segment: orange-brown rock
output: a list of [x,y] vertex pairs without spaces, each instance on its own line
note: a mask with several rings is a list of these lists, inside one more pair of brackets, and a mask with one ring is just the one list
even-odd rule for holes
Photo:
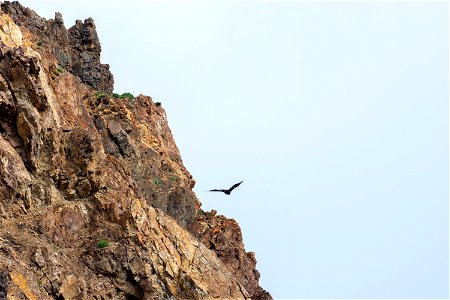
[[10,2],[5,0],[1,5],[1,9],[11,17],[16,24],[25,27],[33,34],[32,39],[33,43],[40,47],[44,47],[54,55],[59,65],[66,70],[79,77],[82,81],[95,89],[109,93],[113,92],[113,86],[114,80],[107,64],[101,64],[100,59],[101,46],[97,34],[95,25],[93,19],[89,18],[83,22],[77,20],[75,25],[68,29],[65,28],[63,19],[60,13],[55,13],[55,19],[47,20],[38,16],[34,11],[21,5],[16,1]]
[[201,205],[192,190],[195,182],[184,166],[168,125],[164,109],[145,95],[122,100],[111,95],[112,83],[105,66],[99,65],[100,46],[92,19],[66,30],[59,13],[54,20],[45,20],[16,2],[3,2],[0,15],[0,299],[250,299],[269,299],[269,295],[259,287],[254,254],[245,252],[239,227],[236,222],[207,213],[203,219],[198,217]]
[[216,253],[218,257],[227,267],[244,287],[252,299],[272,299],[269,293],[260,287],[258,282],[260,275],[256,268],[256,260],[254,252],[246,252],[244,248],[241,230],[237,222],[233,219],[229,219],[221,215],[216,215],[216,211],[208,212],[200,212],[197,217],[196,221],[190,223],[190,229],[193,233],[207,248],[212,250]]

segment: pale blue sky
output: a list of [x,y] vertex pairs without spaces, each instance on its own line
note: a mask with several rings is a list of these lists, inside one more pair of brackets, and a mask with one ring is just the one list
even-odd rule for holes
[[[197,181],[195,190],[205,210],[213,209],[240,222],[247,250],[256,252],[262,285],[276,298],[448,298],[449,265],[448,146],[448,4],[444,2],[188,2],[44,2],[22,1],[46,18],[53,18],[53,11],[62,11],[67,28],[77,19],[94,17],[103,48],[102,62],[110,64],[116,81],[116,91],[150,95],[166,109],[171,127],[185,163]],[[212,188],[227,187],[240,180],[245,182],[229,196],[203,191]]]

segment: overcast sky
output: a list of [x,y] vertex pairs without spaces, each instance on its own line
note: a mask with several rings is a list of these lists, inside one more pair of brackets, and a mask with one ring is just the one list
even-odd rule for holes
[[[448,298],[449,267],[448,142],[448,2],[187,2],[139,2],[123,1],[49,2],[21,1],[44,17],[53,18],[55,11],[62,12],[67,27],[73,26],[75,19],[94,18],[102,45],[102,62],[110,64],[115,80],[115,91],[150,95],[166,109],[170,125],[186,165],[197,181],[195,191],[205,210],[214,209],[241,224],[246,250],[256,252],[262,285],[277,299],[322,298]],[[225,188],[241,180],[245,182],[229,196],[204,191],[213,188]]]

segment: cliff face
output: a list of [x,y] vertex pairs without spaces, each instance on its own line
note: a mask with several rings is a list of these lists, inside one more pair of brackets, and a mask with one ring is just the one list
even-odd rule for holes
[[1,3],[0,21],[0,299],[272,299],[259,285],[254,254],[245,252],[240,229],[236,222],[211,212],[204,213],[198,200],[192,191],[195,181],[183,165],[179,152],[171,134],[163,108],[146,96],[124,99],[112,97],[113,78],[107,66],[100,63],[100,45],[93,20],[78,21],[69,31],[64,27],[61,15],[57,13],[54,20],[45,20],[16,2]]
[[77,76],[85,83],[97,90],[112,94],[113,88],[113,77],[109,69],[109,65],[100,63],[100,58],[101,46],[96,31],[94,21],[90,18],[82,22],[77,20],[76,24],[67,30],[64,25],[63,19],[61,13],[56,13],[54,20],[46,20],[40,17],[32,10],[22,6],[17,2],[10,3],[6,1],[2,4],[2,11],[9,15],[17,25],[25,27],[32,33],[32,41],[38,45],[45,45],[46,49],[51,51],[61,67]]

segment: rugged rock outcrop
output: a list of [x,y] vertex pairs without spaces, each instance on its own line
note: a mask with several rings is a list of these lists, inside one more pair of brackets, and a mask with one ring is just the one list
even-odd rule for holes
[[213,210],[210,212],[199,212],[195,221],[189,224],[190,230],[207,248],[213,250],[221,261],[226,265],[241,284],[252,297],[252,299],[262,299],[260,300],[272,299],[269,293],[260,287],[258,283],[260,274],[256,269],[256,262],[255,253],[251,252],[246,252],[244,248],[241,230],[238,224],[235,220],[227,218],[221,215],[216,215],[217,211]]
[[33,34],[32,41],[39,47],[44,46],[51,51],[58,62],[59,66],[77,76],[85,83],[97,90],[112,94],[113,88],[113,77],[107,64],[101,64],[100,59],[101,46],[97,34],[94,22],[92,18],[86,19],[84,22],[77,20],[75,25],[68,29],[65,28],[63,19],[60,13],[55,13],[55,19],[47,20],[39,16],[32,10],[21,5],[16,1],[12,2],[6,1],[1,4],[2,11],[8,14],[16,24],[25,27]]
[[121,99],[111,96],[113,81],[107,66],[100,64],[100,45],[93,21],[89,19],[65,30],[61,15],[57,13],[54,20],[45,20],[18,3],[2,2],[0,17],[0,299],[270,299],[270,295],[259,286],[254,254],[245,252],[239,227],[236,222],[201,210],[201,205],[192,190],[195,182],[184,166],[168,125],[164,110],[149,97],[141,95],[134,98]]

